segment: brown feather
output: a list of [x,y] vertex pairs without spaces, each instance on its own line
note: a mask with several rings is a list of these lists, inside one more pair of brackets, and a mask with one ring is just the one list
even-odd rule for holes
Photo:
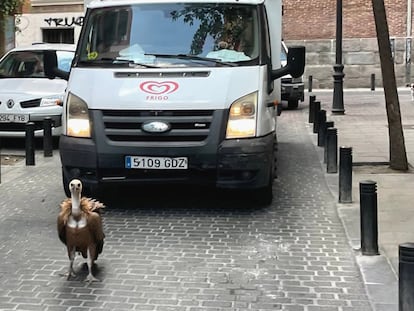
[[69,228],[67,225],[68,220],[72,210],[72,203],[70,198],[63,200],[60,205],[61,210],[57,218],[57,223],[58,235],[61,242],[67,245],[68,251],[73,247],[76,247],[76,251],[81,252],[83,257],[87,257],[87,249],[92,243],[95,247],[93,258],[96,260],[102,251],[105,236],[103,230],[101,215],[102,209],[105,207],[103,203],[91,198],[82,197],[80,202],[81,214],[80,218],[86,215],[87,225],[85,228]]

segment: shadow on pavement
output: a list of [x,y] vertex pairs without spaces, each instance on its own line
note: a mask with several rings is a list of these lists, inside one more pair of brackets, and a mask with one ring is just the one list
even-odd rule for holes
[[99,195],[99,199],[107,206],[106,210],[129,210],[136,209],[142,212],[144,210],[157,212],[182,212],[191,213],[195,211],[201,211],[204,213],[232,213],[237,211],[237,214],[241,213],[249,213],[256,212],[265,208],[258,206],[248,191],[222,190],[216,189],[212,187],[189,185],[155,185],[153,186],[146,186],[134,187],[130,186],[121,188],[107,188]]

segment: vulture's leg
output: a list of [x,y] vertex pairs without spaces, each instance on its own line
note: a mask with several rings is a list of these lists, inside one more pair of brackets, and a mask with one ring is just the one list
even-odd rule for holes
[[92,270],[95,256],[94,252],[91,252],[91,248],[95,249],[95,247],[93,245],[92,247],[88,247],[87,252],[87,261],[88,269],[89,273],[85,281],[89,282],[95,282],[99,281],[98,279],[93,276]]
[[73,268],[73,265],[76,253],[76,249],[74,246],[69,252],[69,258],[70,262],[69,267],[67,278],[68,281],[72,276],[75,277],[76,275]]

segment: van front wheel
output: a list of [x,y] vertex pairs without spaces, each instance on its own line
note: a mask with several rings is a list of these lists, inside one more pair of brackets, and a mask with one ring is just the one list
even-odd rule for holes
[[299,104],[299,100],[297,99],[290,99],[292,100],[288,100],[288,109],[297,109]]
[[254,194],[253,194],[255,202],[260,206],[267,206],[271,204],[273,199],[273,182],[269,180],[269,184],[262,188],[257,188],[259,189],[254,190]]
[[67,197],[71,197],[71,193],[69,187],[69,182],[70,182],[68,178],[65,174],[62,168],[62,179],[63,187],[65,194]]

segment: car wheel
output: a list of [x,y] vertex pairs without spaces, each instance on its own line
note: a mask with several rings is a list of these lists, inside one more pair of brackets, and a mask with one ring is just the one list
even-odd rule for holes
[[288,100],[288,109],[297,109],[299,104],[299,100],[295,99],[293,100]]

